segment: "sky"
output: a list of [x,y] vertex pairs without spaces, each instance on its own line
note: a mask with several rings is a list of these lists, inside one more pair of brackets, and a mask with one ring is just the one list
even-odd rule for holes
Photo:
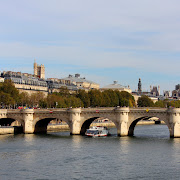
[[57,0],[0,0],[0,71],[17,71],[33,73],[34,58],[38,64],[45,64],[45,77],[63,78],[71,74],[79,73],[81,76],[100,84],[100,87],[110,84],[116,79],[119,84],[130,87],[133,91],[137,89],[138,79],[141,78],[142,84],[142,89],[145,91],[149,90],[150,85],[155,86],[160,85],[161,93],[165,90],[173,90],[176,84],[180,83],[180,20],[180,0],[175,0],[171,1],[167,0],[125,0]]

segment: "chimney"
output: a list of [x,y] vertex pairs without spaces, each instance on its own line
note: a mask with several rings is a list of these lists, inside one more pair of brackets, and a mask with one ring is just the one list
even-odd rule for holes
[[80,77],[80,74],[75,74],[75,77],[78,78]]

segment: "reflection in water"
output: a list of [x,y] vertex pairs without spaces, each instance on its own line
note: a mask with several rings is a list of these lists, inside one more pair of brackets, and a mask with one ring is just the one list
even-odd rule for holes
[[15,135],[13,134],[8,134],[4,135],[0,135],[0,143],[3,141],[7,141],[14,138]]
[[27,145],[34,145],[35,134],[25,134],[24,136],[24,140]]
[[76,136],[72,136],[72,142],[74,147],[79,148],[81,147],[82,142],[84,139],[84,137],[80,135],[74,135]]

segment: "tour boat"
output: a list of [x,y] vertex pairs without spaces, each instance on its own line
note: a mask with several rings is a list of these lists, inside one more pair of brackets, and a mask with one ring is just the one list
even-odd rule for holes
[[107,127],[99,126],[94,126],[92,127],[88,129],[87,129],[85,134],[86,136],[95,137],[99,137],[108,136],[109,135],[109,131],[108,131]]

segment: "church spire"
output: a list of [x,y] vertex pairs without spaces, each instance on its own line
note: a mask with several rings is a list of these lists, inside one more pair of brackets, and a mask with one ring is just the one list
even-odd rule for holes
[[141,79],[139,77],[138,88],[138,93],[141,93],[142,92],[142,88]]

